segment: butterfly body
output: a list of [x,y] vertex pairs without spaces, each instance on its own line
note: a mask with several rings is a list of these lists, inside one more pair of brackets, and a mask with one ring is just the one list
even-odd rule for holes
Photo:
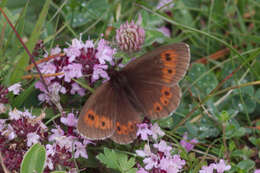
[[89,139],[101,139],[110,138],[114,141],[121,144],[126,144],[132,142],[136,137],[136,133],[137,129],[136,124],[141,122],[144,115],[152,119],[156,119],[168,116],[171,112],[175,111],[179,104],[181,96],[181,91],[178,85],[179,80],[184,76],[189,65],[190,57],[188,44],[180,43],[170,45],[161,47],[154,50],[131,62],[119,71],[115,71],[110,74],[111,79],[100,86],[90,97],[81,111],[78,123],[78,131]]

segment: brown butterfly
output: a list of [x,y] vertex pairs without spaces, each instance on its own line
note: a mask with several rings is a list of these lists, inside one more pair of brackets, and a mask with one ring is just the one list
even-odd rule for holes
[[131,143],[136,137],[137,128],[136,124],[141,122],[144,115],[152,119],[156,119],[168,116],[171,113],[176,110],[180,102],[181,94],[181,90],[178,84],[185,74],[189,65],[190,57],[189,45],[182,43],[178,43],[158,48],[127,64],[124,68],[119,71],[115,71],[110,75],[111,79],[100,86],[90,97],[85,104],[80,114],[78,124],[78,129],[81,134],[92,140],[99,140],[108,138],[112,139],[115,143],[126,144]]

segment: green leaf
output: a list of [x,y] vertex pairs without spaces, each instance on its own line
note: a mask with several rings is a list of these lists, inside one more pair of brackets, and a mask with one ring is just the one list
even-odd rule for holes
[[240,161],[237,166],[238,167],[242,170],[247,170],[248,173],[249,171],[249,170],[253,169],[255,165],[255,162],[251,160],[242,160],[244,161]]
[[246,94],[241,94],[241,97],[240,95],[236,95],[233,97],[232,98],[232,105],[233,109],[237,110],[244,113],[250,113],[254,112],[254,111],[256,107],[256,101],[253,100],[250,95]]
[[79,27],[88,23],[96,20],[100,18],[101,15],[102,17],[109,8],[110,4],[106,1],[108,0],[100,0],[98,1],[94,0],[90,0],[80,4],[74,4],[71,1],[70,8],[65,9],[67,10],[67,17],[66,15],[67,21],[72,21],[72,27]]
[[105,147],[104,150],[104,154],[102,153],[97,155],[97,159],[99,160],[109,168],[116,169],[118,168],[118,163],[115,161],[117,160],[115,151],[113,150],[111,150]]
[[[49,5],[51,1],[52,0],[46,0],[46,1],[40,14],[36,24],[28,42],[26,45],[31,53],[35,45],[39,39],[41,32],[40,32],[42,28],[45,21],[46,17],[48,13]],[[8,82],[7,80],[8,85],[10,85],[20,81],[22,76],[24,75],[24,70],[28,64],[29,62],[29,55],[28,55],[25,50],[20,56],[19,54],[19,59],[17,63],[15,65],[14,69],[10,74],[10,76],[8,76]]]
[[39,144],[35,144],[25,153],[21,166],[20,173],[33,173],[37,172],[38,173],[42,173],[44,169],[44,165],[46,160],[46,152],[45,147]]
[[65,171],[52,171],[54,172],[50,172],[53,173],[68,173]]
[[128,157],[126,154],[119,152],[117,152],[113,150],[106,148],[104,148],[104,154],[102,153],[97,156],[97,159],[101,161],[102,163],[106,165],[107,168],[111,168],[119,171],[123,173],[133,173],[137,171],[137,169],[132,167],[136,164],[135,159],[136,158],[132,158],[128,159]]
[[260,148],[260,138],[250,137],[249,136],[249,141],[257,147]]

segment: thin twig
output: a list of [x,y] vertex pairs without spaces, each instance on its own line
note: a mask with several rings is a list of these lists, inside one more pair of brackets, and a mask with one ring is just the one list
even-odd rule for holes
[[[51,59],[58,57],[66,56],[65,55],[65,53],[60,53],[58,54],[50,55],[50,56],[43,58],[37,61],[36,62],[37,65],[50,60]],[[35,65],[36,64],[30,64],[30,65],[26,67],[26,71],[28,71],[32,69]]]

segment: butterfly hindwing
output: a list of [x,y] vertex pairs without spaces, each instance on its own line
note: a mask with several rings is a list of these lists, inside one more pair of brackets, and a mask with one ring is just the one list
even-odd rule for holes
[[90,139],[104,139],[111,136],[114,133],[115,129],[115,122],[117,114],[116,109],[117,105],[116,104],[116,98],[117,98],[116,94],[108,81],[96,89],[95,93],[92,94],[85,104],[81,111],[78,122],[78,128],[79,132],[85,136]]
[[93,93],[85,104],[80,114],[78,122],[78,128],[79,132],[88,138],[93,140],[109,138],[109,137],[114,141],[121,144],[126,144],[132,142],[136,137],[136,124],[141,122],[141,113],[135,110],[129,102],[125,93],[123,89],[113,87],[109,81],[103,84]]
[[120,95],[120,100],[118,103],[117,110],[116,110],[119,116],[117,116],[116,121],[116,129],[113,135],[110,137],[114,142],[122,144],[127,144],[133,141],[136,137],[137,126],[136,125],[141,122],[141,112],[139,112],[135,109],[129,101],[126,94],[123,90],[119,90],[121,91],[118,91]]

